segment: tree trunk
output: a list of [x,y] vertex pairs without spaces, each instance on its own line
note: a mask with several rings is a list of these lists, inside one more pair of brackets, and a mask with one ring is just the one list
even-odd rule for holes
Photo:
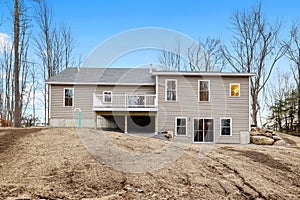
[[[298,104],[297,107],[298,105],[297,112],[297,117],[298,119],[297,130],[295,131],[300,132],[300,85],[298,85],[298,90],[297,99],[298,97],[297,104]],[[299,67],[299,82],[300,80],[300,65]]]
[[19,5],[19,1],[17,0],[15,0],[14,5],[14,78],[15,94],[14,92],[15,97],[14,121],[14,127],[20,127],[21,123],[21,117],[20,98],[19,79],[19,44],[20,24]]
[[[297,130],[295,131],[300,132],[300,60],[299,59],[299,61],[298,64],[298,83],[297,87],[298,91],[296,92],[298,92],[297,97],[298,100],[297,101],[298,106],[297,111],[297,119],[298,117]],[[299,47],[298,52],[299,58],[300,59],[300,48]]]
[[47,89],[46,84],[44,88],[45,92],[44,97],[44,103],[45,101],[44,106],[44,126],[47,126],[47,116],[48,118],[47,109]]
[[256,94],[251,95],[252,97],[252,117],[253,125],[254,123],[257,127],[257,112],[258,114],[257,106],[257,102],[258,104]]

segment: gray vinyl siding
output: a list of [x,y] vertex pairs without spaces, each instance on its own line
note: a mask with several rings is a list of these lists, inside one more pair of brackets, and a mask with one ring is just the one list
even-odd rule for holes
[[[219,143],[239,143],[239,135],[240,131],[249,131],[249,77],[231,76],[214,76],[200,77],[194,76],[158,75],[158,124],[159,130],[173,130],[175,133],[175,121],[176,117],[187,117],[187,136],[176,136],[191,142],[193,139],[193,118],[210,118],[214,119],[214,142]],[[156,86],[119,86],[103,85],[99,86],[93,85],[63,85],[51,84],[50,111],[50,119],[77,119],[77,111],[73,111],[76,107],[82,110],[82,119],[88,119],[93,120],[93,93],[101,94],[105,91],[112,91],[114,95],[123,93],[130,94],[155,94]],[[165,83],[166,79],[173,79],[177,80],[177,102],[172,102],[165,101]],[[210,102],[198,102],[198,80],[210,80]],[[232,118],[232,136],[220,136],[220,118]],[[64,88],[74,88],[74,107],[64,107]],[[230,97],[229,92],[229,87],[230,83],[240,83],[240,97]]]
[[96,94],[102,94],[104,90],[105,91],[112,91],[113,94],[125,94],[123,93],[130,94],[155,94],[155,86],[138,86],[140,85],[132,86],[125,86],[121,85],[115,86],[103,85],[105,86],[97,86]]
[[[50,111],[50,118],[55,119],[72,119],[77,118],[77,111],[74,111],[75,107],[81,109],[82,115],[82,119],[93,119],[94,115],[92,110],[93,108],[93,93],[101,94],[105,91],[112,91],[114,95],[114,93],[140,94],[155,94],[155,86],[106,86],[84,85],[51,85]],[[74,88],[74,92],[73,107],[64,107],[64,88]]]
[[[50,104],[51,118],[72,119],[75,117],[77,118],[77,111],[73,110],[77,108],[81,110],[82,114],[82,119],[93,119],[93,113],[92,109],[93,103],[93,94],[96,88],[95,86],[85,85],[76,86],[68,85],[51,85],[51,99]],[[64,88],[74,88],[74,92],[73,107],[65,107],[64,104]]]
[[[230,77],[212,76],[206,77],[184,76],[158,76],[158,103],[159,107],[158,112],[158,121],[160,130],[173,130],[175,133],[175,117],[187,117],[187,130],[188,134],[187,138],[192,141],[193,137],[193,118],[210,118],[214,119],[214,133],[215,138],[214,141],[218,143],[239,143],[239,131],[249,131],[249,77]],[[169,102],[165,101],[165,79],[177,79],[177,102]],[[210,80],[210,102],[198,102],[198,80]],[[220,118],[227,118],[225,117],[232,118],[232,136],[220,136]],[[240,83],[240,97],[230,97],[229,92],[229,87],[230,83]]]

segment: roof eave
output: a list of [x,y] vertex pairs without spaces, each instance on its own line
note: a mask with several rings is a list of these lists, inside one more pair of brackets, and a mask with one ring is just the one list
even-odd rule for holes
[[244,77],[248,77],[255,76],[255,74],[253,73],[225,73],[219,72],[221,73],[205,72],[157,72],[157,71],[152,73],[153,76],[160,75],[178,76],[231,76]]
[[96,82],[70,82],[54,81],[50,81],[45,83],[48,85],[54,85],[52,84],[59,85],[123,85],[121,86],[125,85],[126,87],[126,85],[131,86],[129,85],[138,86],[153,86],[156,84],[154,83],[112,83]]

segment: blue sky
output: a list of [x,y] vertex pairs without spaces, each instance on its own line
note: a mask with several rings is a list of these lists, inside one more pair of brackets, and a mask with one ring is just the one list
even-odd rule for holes
[[[76,56],[82,55],[85,58],[98,45],[113,36],[126,31],[138,28],[149,27],[157,27],[169,29],[185,34],[195,40],[200,38],[213,37],[219,37],[223,43],[229,45],[232,38],[232,34],[230,30],[232,14],[237,11],[249,10],[254,5],[258,4],[259,0],[184,0],[180,1],[174,0],[154,0],[150,1],[132,0],[112,0],[108,1],[102,0],[78,0],[74,1],[68,0],[47,0],[53,9],[54,22],[59,23],[63,22],[71,26],[72,32],[78,43],[75,53]],[[262,8],[264,17],[266,17],[268,21],[273,22],[278,19],[283,20],[284,25],[281,34],[282,38],[286,37],[293,21],[300,18],[300,0],[262,0]],[[111,65],[114,67],[134,67],[157,62],[158,51],[144,50],[124,55]],[[9,14],[9,6],[12,7],[12,0],[0,0],[0,45],[2,39],[7,39],[7,35],[12,37],[12,29],[11,22],[7,17]],[[288,70],[289,66],[284,61],[278,64],[283,69]],[[36,29],[36,25],[33,25],[33,34]],[[32,4],[32,0],[24,0]]]
[[[149,1],[131,0],[123,1],[119,0],[105,1],[67,1],[49,0],[49,4],[53,6],[55,20],[64,22],[71,25],[74,34],[78,41],[78,52],[85,56],[99,44],[108,38],[121,32],[132,29],[146,27],[160,27],[170,29],[181,32],[196,40],[207,37],[220,37],[225,44],[229,44],[232,35],[230,31],[231,18],[234,12],[246,10],[250,9],[253,5],[257,5],[260,1],[224,0],[195,1],[190,0],[180,1],[169,0],[163,1],[159,0]],[[282,35],[286,35],[292,21],[300,17],[299,8],[300,10],[300,1],[296,0],[264,0],[262,3],[263,13],[268,20],[272,22],[278,19],[283,19],[284,25]],[[122,58],[114,64],[126,66],[146,63],[156,59],[157,55],[148,51],[142,51],[133,53]],[[150,55],[144,57],[141,55]]]
[[[103,1],[89,0],[84,1],[48,0],[48,2],[53,8],[53,12],[54,22],[58,23],[63,22],[70,25],[73,33],[78,42],[76,53],[77,57],[81,54],[84,58],[99,44],[105,40],[115,35],[128,30],[145,27],[158,27],[170,29],[180,32],[196,40],[200,38],[213,37],[220,37],[223,43],[229,44],[232,37],[230,30],[231,18],[234,12],[238,11],[249,10],[254,5],[258,4],[259,0],[208,0],[204,1],[188,0],[180,1],[172,0],[155,0],[151,1],[131,0],[124,1],[120,0]],[[296,0],[262,0],[263,13],[268,20],[272,22],[277,19],[283,19],[284,25],[282,35],[286,37],[292,21],[300,17],[299,11],[300,5],[300,1]],[[124,66],[128,67],[134,65],[143,64],[156,61],[158,52],[144,51],[138,51],[122,57],[112,65]],[[7,25],[7,19],[4,17],[8,11],[6,4],[10,4],[10,0],[0,0],[0,15],[2,18],[2,24],[0,27],[0,32],[10,34]]]

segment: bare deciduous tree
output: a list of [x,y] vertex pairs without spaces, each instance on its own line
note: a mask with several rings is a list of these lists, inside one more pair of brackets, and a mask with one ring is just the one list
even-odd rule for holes
[[4,94],[4,111],[3,116],[6,120],[11,121],[13,120],[13,108],[14,104],[13,91],[13,71],[13,48],[8,45],[10,44],[5,44],[5,46],[3,46],[2,59],[1,65],[2,71],[3,80]]
[[284,42],[284,47],[286,47],[286,54],[285,54],[292,63],[292,69],[291,69],[296,85],[296,90],[298,94],[297,97],[298,99],[297,104],[297,113],[298,123],[297,128],[299,132],[300,128],[300,32],[299,24],[296,22],[295,22],[292,27],[290,32],[290,36],[288,41],[286,42]]
[[[76,44],[76,40],[72,36],[70,27],[64,24],[60,26],[53,26],[52,21],[52,10],[45,0],[41,0],[35,10],[36,21],[40,30],[39,34],[34,38],[34,42],[36,47],[36,54],[40,59],[42,63],[42,71],[44,82],[48,79],[66,68],[70,67],[73,58],[72,56],[73,50]],[[46,124],[49,113],[47,102],[48,96],[48,92],[45,84],[44,91],[44,108],[45,124]]]
[[221,48],[221,43],[220,39],[207,37],[205,40],[187,49],[187,55],[190,68],[191,71],[222,71],[224,70],[226,61],[222,53]]
[[180,53],[181,53],[181,49],[180,42],[178,42],[177,46],[178,47],[174,49],[174,52],[169,51],[164,49],[160,51],[162,52],[158,55],[158,61],[163,68],[163,69],[168,71],[172,70],[181,71],[181,58],[182,60]]
[[20,29],[20,9],[19,2],[18,0],[14,0],[14,15],[13,19],[14,25],[14,39],[13,43],[14,47],[14,71],[13,75],[14,81],[14,89],[15,87],[14,96],[15,100],[14,111],[14,127],[20,127],[21,123],[21,108],[19,98],[20,100],[19,80],[20,68],[19,63],[19,59],[20,53],[19,55]]
[[[283,126],[282,120],[281,117],[283,113],[283,105],[288,97],[289,91],[290,93],[291,88],[293,88],[293,84],[291,84],[290,77],[289,73],[283,72],[278,69],[277,70],[274,77],[268,84],[268,88],[265,97],[265,101],[267,105],[267,106],[271,112],[271,120],[272,121],[267,124],[274,127],[273,128],[277,129],[281,131]],[[276,108],[276,110],[273,109]]]
[[13,86],[14,102],[14,116],[13,114],[14,122],[14,127],[21,127],[21,121],[23,113],[25,113],[27,106],[28,102],[24,97],[30,94],[30,90],[27,90],[28,80],[29,63],[28,58],[28,53],[30,33],[29,31],[30,29],[29,18],[27,14],[27,8],[26,4],[22,1],[14,0],[14,15],[13,19],[14,23],[14,40],[13,45],[14,55],[13,59],[14,61],[14,65],[13,78],[14,82]]
[[[204,42],[196,43],[190,47],[186,49],[181,48],[180,41],[177,46],[173,51],[162,50],[158,58],[158,62],[163,66],[164,70],[171,70],[180,71],[184,70],[195,71],[222,71],[225,66],[225,60],[222,53],[221,48],[221,43],[219,39],[207,38]],[[181,56],[186,54],[186,60]]]
[[63,67],[64,69],[70,67],[70,63],[72,65],[73,63],[71,62],[74,62],[72,56],[73,51],[77,43],[75,39],[72,34],[70,26],[67,25],[63,23],[60,27],[60,31],[62,36],[63,52]]
[[254,124],[257,124],[257,118],[259,102],[259,95],[265,86],[271,75],[272,70],[277,62],[284,54],[284,48],[279,43],[278,35],[281,28],[281,22],[278,22],[273,25],[267,22],[262,14],[261,5],[252,8],[251,12],[238,12],[233,15],[233,21],[232,28],[233,34],[232,51],[229,51],[226,47],[222,48],[222,53],[235,72],[243,72],[254,73],[255,75],[251,80],[251,94],[252,106],[252,120]]

